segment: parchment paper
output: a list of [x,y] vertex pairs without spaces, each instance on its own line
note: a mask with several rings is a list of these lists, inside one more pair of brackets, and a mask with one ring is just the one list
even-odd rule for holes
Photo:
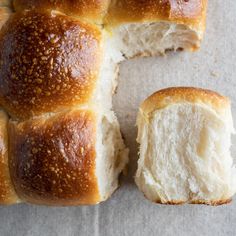
[[[110,200],[97,206],[87,207],[53,208],[41,207],[24,204],[7,207],[0,207],[0,236],[52,236],[56,235],[69,236],[76,235],[87,236],[147,236],[158,235],[162,236],[173,235],[181,236],[222,235],[236,235],[236,200],[229,205],[214,207],[196,205],[174,206],[163,206],[149,203],[137,189],[132,178],[136,167],[137,151],[135,121],[138,107],[141,101],[156,90],[171,86],[196,86],[215,90],[231,98],[234,120],[236,126],[236,0],[209,0],[207,31],[200,51],[196,53],[170,53],[165,57],[132,60],[122,64],[120,71],[120,80],[117,93],[114,98],[114,107],[121,123],[121,127],[125,137],[126,143],[130,149],[130,169],[129,176],[122,181],[123,183]],[[236,137],[233,137],[232,156],[236,159]]]

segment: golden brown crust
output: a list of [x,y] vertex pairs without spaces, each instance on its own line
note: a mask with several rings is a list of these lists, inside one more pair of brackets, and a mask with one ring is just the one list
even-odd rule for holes
[[154,22],[162,20],[163,21],[169,21],[179,23],[183,23],[192,26],[196,26],[203,30],[205,27],[206,10],[207,6],[207,0],[159,0],[161,1],[153,0],[145,0],[147,1],[139,0],[119,0],[114,2],[114,4],[111,4],[107,18],[107,22],[111,22],[116,25],[116,24],[138,22]]
[[98,76],[101,60],[101,34],[97,27],[79,21],[64,15],[59,15],[52,12],[43,12],[27,11],[14,14],[5,25],[0,33],[0,102],[11,115],[18,118],[26,118],[46,112],[57,111],[63,108],[86,103],[91,99]]
[[92,111],[80,110],[76,110],[66,113],[61,113],[49,118],[39,118],[19,123],[13,122],[10,123],[10,169],[12,178],[16,191],[20,198],[30,203],[50,205],[68,205],[95,204],[99,202],[100,198],[95,170],[96,168],[95,163],[96,153],[95,149],[96,135],[96,116]]
[[200,204],[212,206],[217,206],[221,205],[228,204],[233,200],[231,199],[220,199],[222,200],[208,201],[199,200],[197,201],[192,201],[188,202],[182,201],[172,201],[164,202],[164,203],[159,200],[154,203],[165,205],[182,205],[187,203],[192,204]]
[[152,112],[156,110],[162,109],[170,105],[178,103],[182,103],[186,102],[193,103],[198,103],[207,105],[211,107],[217,111],[218,112],[226,110],[230,105],[230,100],[226,97],[222,96],[219,94],[215,92],[208,90],[199,88],[187,87],[171,87],[173,88],[169,88],[158,91],[149,97],[142,103],[141,107],[141,111],[143,112],[147,115]]
[[15,193],[15,192],[10,176],[8,164],[8,135],[7,131],[8,119],[7,115],[1,110],[0,111],[0,204],[12,204],[17,203],[19,199],[18,198]]
[[186,203],[187,202],[181,201],[173,201],[161,202],[160,200],[156,200],[158,201],[155,201],[155,203],[165,205],[181,205]]
[[199,201],[201,200],[196,201],[192,201],[189,203],[194,204],[201,204],[213,206],[217,206],[231,203],[232,199],[230,198],[228,199],[215,200],[213,201],[214,200],[210,201]]
[[77,16],[80,18],[85,18],[85,19],[94,21],[101,22],[104,16],[107,12],[108,7],[110,2],[110,0],[95,0],[91,1],[85,0],[15,0],[14,2],[14,6],[17,11],[19,11],[25,9],[49,9],[58,10],[69,15],[72,15]]

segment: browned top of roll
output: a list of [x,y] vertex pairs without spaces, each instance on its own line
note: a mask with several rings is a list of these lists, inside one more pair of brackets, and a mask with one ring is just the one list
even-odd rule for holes
[[7,115],[2,111],[0,109],[0,203],[3,204],[13,204],[18,202],[18,199],[15,193],[15,192],[10,176],[8,164],[8,135],[7,131],[8,119]]
[[69,15],[75,15],[81,18],[85,18],[85,19],[94,21],[101,22],[103,18],[107,11],[110,0],[15,0],[14,3],[15,9],[19,11],[19,10],[26,9],[49,9],[58,10]]
[[215,92],[210,90],[198,88],[190,87],[170,87],[172,88],[167,88],[156,92],[149,97],[142,103],[141,108],[142,111],[147,114],[151,113],[156,110],[161,109],[174,104],[181,103],[186,103],[186,102],[195,104],[198,103],[206,105],[213,108],[216,112],[223,112],[230,107],[230,99]]
[[12,116],[19,118],[26,118],[46,112],[57,111],[64,107],[70,107],[75,104],[83,104],[89,101],[92,96],[99,71],[100,64],[101,50],[100,42],[101,38],[100,32],[96,26],[92,26],[73,19],[67,16],[55,14],[52,12],[42,12],[28,11],[15,14],[9,19],[0,32],[0,102]]
[[113,22],[113,24],[117,24],[125,22],[139,22],[163,20],[170,21],[174,21],[179,23],[183,23],[191,25],[197,25],[206,18],[205,16],[207,4],[207,0],[144,0],[117,0],[111,6],[109,12],[108,19],[108,23]]
[[50,118],[43,118],[31,120],[17,124],[13,122],[10,125],[10,170],[17,194],[22,199],[32,203],[50,205],[67,205],[94,204],[98,202],[100,198],[95,171],[96,168],[95,163],[96,153],[95,149],[96,135],[96,115],[91,111],[78,110],[67,113],[60,113]]

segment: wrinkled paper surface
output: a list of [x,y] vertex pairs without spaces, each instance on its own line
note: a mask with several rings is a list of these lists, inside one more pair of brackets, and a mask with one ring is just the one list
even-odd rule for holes
[[[114,99],[114,108],[118,116],[125,139],[130,151],[130,171],[128,177],[124,179],[121,188],[117,190],[110,200],[97,206],[87,207],[78,207],[52,208],[35,206],[23,204],[7,207],[0,207],[0,236],[54,236],[58,235],[67,236],[79,235],[84,236],[147,236],[158,235],[162,236],[173,235],[177,236],[226,235],[236,235],[236,200],[228,205],[216,207],[197,205],[175,206],[163,206],[149,203],[137,189],[132,178],[136,169],[137,149],[136,139],[137,131],[135,125],[136,116],[139,104],[149,95],[159,89],[171,86],[196,86],[215,90],[231,98],[234,121],[236,127],[236,0],[209,0],[207,31],[200,51],[193,53],[170,53],[164,57],[132,60],[121,64],[119,86]],[[232,155],[236,160],[236,136],[232,141]]]

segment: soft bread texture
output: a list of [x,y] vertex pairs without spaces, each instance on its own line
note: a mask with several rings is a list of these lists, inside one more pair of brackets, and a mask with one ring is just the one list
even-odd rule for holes
[[8,158],[9,155],[8,150],[8,132],[7,128],[8,124],[8,118],[5,112],[1,110],[0,111],[0,181],[0,202],[3,204],[11,204],[19,201],[19,200],[16,194],[13,186],[12,183],[9,171]]
[[137,139],[140,144],[140,158],[138,162],[138,169],[135,178],[137,185],[147,198],[154,202],[166,204],[198,203],[202,204],[217,205],[228,203],[236,191],[236,174],[230,152],[231,140],[231,135],[234,131],[229,99],[209,90],[193,88],[171,88],[157,92],[150,97],[141,105],[137,121],[139,130]]
[[97,144],[96,148],[97,152],[97,156],[96,160],[97,164],[96,173],[98,177],[98,183],[100,191],[100,195],[102,200],[106,200],[117,188],[119,184],[118,182],[118,178],[121,172],[125,169],[128,162],[128,150],[125,146],[122,139],[118,122],[113,112],[107,112],[105,116],[100,117],[97,127]]
[[127,1],[121,0],[113,1],[110,6],[109,11],[105,19],[105,23],[112,32],[122,54],[127,58],[131,58],[139,56],[153,56],[163,54],[169,50],[176,50],[181,49],[193,51],[199,48],[202,40],[205,29],[207,2],[206,0],[186,1],[158,1],[150,0],[146,1],[132,0]]
[[[108,199],[118,186],[118,178],[128,161],[128,153],[121,136],[118,122],[112,110],[112,97],[117,85],[118,65],[122,60],[136,56],[145,56],[161,54],[170,49],[184,49],[193,50],[199,47],[205,25],[205,0],[197,5],[192,2],[172,1],[147,1],[145,5],[140,1],[86,1],[80,0],[76,1],[22,0],[6,1],[0,1],[0,10],[5,11],[6,15],[1,16],[2,27],[0,33],[0,103],[9,116],[9,141],[8,146],[10,175],[17,195],[23,202],[48,205],[74,205],[95,204]],[[139,18],[130,16],[130,7],[136,6],[140,8],[143,17]],[[18,203],[18,198],[10,203]],[[3,198],[0,203],[6,203]],[[117,7],[117,14],[113,11]],[[124,17],[122,22],[120,16]]]
[[113,29],[114,38],[113,36],[114,43],[118,46],[121,56],[125,58],[132,58],[142,56],[150,56],[163,55],[166,51],[171,50],[176,50],[182,49],[186,50],[193,51],[199,48],[202,36],[200,36],[196,30],[190,28],[186,25],[167,22],[162,21],[153,23],[146,22],[141,24],[139,23],[131,23],[123,24]]

